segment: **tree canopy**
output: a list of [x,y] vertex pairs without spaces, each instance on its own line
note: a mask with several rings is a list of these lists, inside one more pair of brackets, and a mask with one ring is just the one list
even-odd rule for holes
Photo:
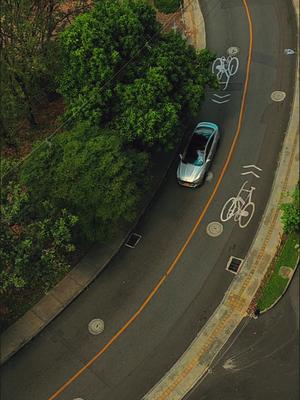
[[197,113],[204,98],[205,85],[213,85],[215,81],[210,69],[213,56],[206,50],[198,53],[177,33],[162,34],[153,9],[142,0],[128,0],[112,2],[107,0],[95,1],[95,7],[89,12],[79,17],[59,36],[63,57],[63,69],[59,79],[60,90],[67,102],[68,107],[67,116],[72,116],[75,121],[86,120],[92,124],[104,127],[112,127],[125,143],[131,143],[137,140],[150,147],[158,143],[166,147],[172,147],[180,135],[179,128],[184,115]]
[[123,222],[131,220],[135,217],[143,183],[142,175],[148,163],[148,156],[144,153],[139,153],[133,150],[125,152],[117,136],[107,131],[102,132],[85,124],[81,125],[69,132],[59,135],[50,146],[46,145],[39,148],[25,164],[21,176],[22,182],[27,188],[33,199],[38,202],[46,196],[58,209],[64,207],[79,218],[78,224],[89,241],[104,240],[113,233]]
[[0,293],[5,293],[11,290],[38,286],[42,291],[46,291],[50,286],[57,282],[69,268],[69,254],[76,250],[72,241],[72,230],[77,221],[76,217],[65,210],[55,210],[49,201],[43,201],[38,210],[34,207],[29,193],[19,183],[11,181],[1,192],[0,259]]
[[86,7],[81,0],[73,2],[72,9],[62,9],[63,0],[2,0],[1,5],[1,17],[0,32],[1,54],[1,104],[0,121],[1,137],[8,143],[12,142],[14,131],[21,118],[26,118],[32,126],[36,125],[35,106],[40,102],[44,95],[55,90],[55,82],[53,78],[59,68],[59,62],[57,43],[53,38],[63,27],[70,17]]

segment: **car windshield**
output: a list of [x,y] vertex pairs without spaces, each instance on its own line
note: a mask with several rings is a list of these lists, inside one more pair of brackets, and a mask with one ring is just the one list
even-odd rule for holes
[[200,130],[195,130],[191,140],[183,158],[183,163],[191,164],[197,166],[202,166],[205,161],[205,151],[207,143],[212,133],[212,129],[203,129],[201,126]]
[[197,157],[194,161],[193,164],[196,166],[202,166],[204,163],[205,154],[204,151],[197,150],[196,153],[197,153]]

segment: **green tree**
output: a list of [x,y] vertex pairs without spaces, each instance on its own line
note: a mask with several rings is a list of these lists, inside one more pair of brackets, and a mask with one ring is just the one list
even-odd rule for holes
[[138,203],[143,186],[142,175],[148,163],[148,158],[146,154],[130,150],[125,152],[118,137],[114,133],[100,131],[87,125],[81,125],[74,130],[59,135],[50,147],[46,145],[40,148],[25,162],[22,174],[22,181],[37,202],[46,196],[58,208],[66,208],[79,217],[79,226],[89,241],[104,240],[118,230],[121,224],[134,218],[136,214]]
[[156,22],[154,9],[141,0],[125,0],[121,2],[96,1],[92,11],[77,18],[72,25],[60,35],[60,41],[64,63],[59,82],[61,92],[67,101],[68,109],[65,117],[72,116],[76,120],[86,120],[95,125],[106,127],[119,135],[124,143],[135,145],[141,143],[146,147],[160,145],[167,149],[173,147],[182,134],[180,129],[185,116],[198,113],[204,97],[205,85],[215,85],[215,79],[211,72],[211,64],[214,56],[206,50],[197,53],[178,33],[160,34],[160,25]]
[[56,43],[53,39],[54,35],[62,28],[72,15],[76,14],[84,8],[82,0],[74,2],[71,10],[62,9],[63,0],[2,0],[0,8],[1,14],[0,35],[1,57],[1,102],[2,108],[0,116],[1,121],[0,126],[5,138],[10,139],[18,122],[21,117],[26,117],[32,127],[36,125],[35,107],[44,95],[56,89],[53,78],[59,66],[59,60]]
[[116,90],[119,106],[117,115],[113,124],[126,142],[131,142],[138,139],[148,146],[155,144],[160,144],[165,148],[172,148],[182,135],[179,129],[186,115],[196,116],[204,99],[205,85],[215,86],[216,82],[211,72],[211,64],[214,57],[209,51],[205,50],[198,53],[176,33],[171,33],[161,38],[143,60],[143,64],[139,65],[138,74],[142,77],[135,79],[130,85],[119,84]]
[[292,201],[285,203],[282,204],[280,208],[281,208],[282,212],[281,219],[283,224],[284,232],[288,234],[291,233],[295,232],[299,232],[300,226],[300,209],[299,190],[299,186],[297,186],[291,196]]
[[159,25],[156,21],[154,9],[141,0],[127,0],[121,1],[99,0],[94,2],[94,6],[91,11],[80,16],[66,29],[60,35],[60,44],[64,67],[59,79],[60,91],[68,105],[68,115],[77,114],[77,120],[88,119],[91,123],[98,124],[111,119],[114,114],[115,99],[114,92],[115,82],[128,80],[128,69],[124,69],[121,74],[115,75],[131,58],[138,58],[141,47],[155,34],[159,32]]
[[69,254],[76,250],[72,241],[72,230],[78,219],[63,209],[57,213],[49,202],[43,202],[40,207],[38,215],[33,205],[29,193],[17,183],[10,182],[1,192],[0,261],[0,293],[9,293],[14,289],[38,287],[42,290],[46,291],[61,278],[70,267],[68,262]]
[[130,85],[119,85],[118,90],[121,101],[120,114],[113,123],[118,134],[122,137],[124,141],[129,143],[139,140],[148,146],[156,144],[160,144],[166,148],[171,148],[178,136],[179,116],[180,105],[174,102],[170,95],[171,86],[168,80],[163,73],[162,68],[158,67],[153,67],[148,70],[145,78],[137,79]]
[[154,0],[154,3],[157,9],[162,12],[165,13],[173,13],[177,11],[179,9],[180,5],[180,0]]

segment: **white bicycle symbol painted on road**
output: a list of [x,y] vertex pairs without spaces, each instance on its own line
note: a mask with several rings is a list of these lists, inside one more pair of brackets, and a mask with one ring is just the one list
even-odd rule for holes
[[223,56],[215,59],[212,65],[212,71],[216,76],[218,80],[218,82],[222,85],[224,85],[222,89],[222,90],[226,90],[228,86],[231,77],[235,75],[237,73],[239,66],[239,61],[237,57],[232,56],[228,56],[228,57]]
[[252,195],[255,187],[251,186],[250,189],[245,189],[245,188],[249,181],[245,181],[238,193],[236,197],[232,197],[227,200],[222,209],[220,216],[221,221],[225,222],[233,218],[235,222],[238,222],[240,227],[244,228],[248,225],[252,218],[255,210],[255,205],[252,199]]

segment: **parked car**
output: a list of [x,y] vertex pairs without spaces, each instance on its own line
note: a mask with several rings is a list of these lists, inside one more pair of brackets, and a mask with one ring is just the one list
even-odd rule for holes
[[216,124],[209,122],[199,122],[197,125],[192,134],[184,151],[180,156],[180,160],[177,171],[177,177],[178,183],[184,186],[193,187],[199,186],[203,183],[216,151],[220,138],[219,128]]

